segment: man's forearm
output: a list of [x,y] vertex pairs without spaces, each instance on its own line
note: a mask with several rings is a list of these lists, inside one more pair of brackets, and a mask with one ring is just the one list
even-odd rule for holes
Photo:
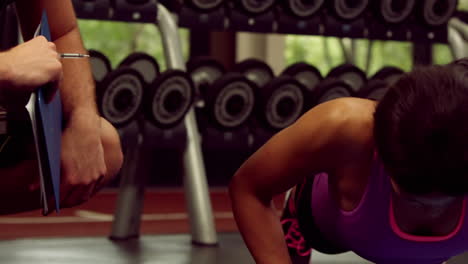
[[[61,53],[85,53],[86,51],[83,45],[72,4],[70,0],[16,0],[17,8],[24,40],[29,40],[33,35],[42,15],[42,10],[46,10],[49,20],[49,24],[53,40],[57,47],[57,51]],[[63,69],[63,80],[60,87],[63,103],[64,118],[69,119],[75,111],[97,113],[94,94],[94,84],[88,59],[84,58],[82,59],[62,59]],[[98,122],[97,116],[95,121]]]
[[[62,59],[63,69],[63,79],[60,88],[63,104],[63,109],[65,118],[69,118],[71,114],[77,111],[84,111],[97,113],[97,109],[95,101],[95,86],[92,75],[89,59],[85,58],[79,58],[77,59]],[[70,31],[54,41],[57,47],[57,51],[60,53],[85,53],[87,52],[83,45],[79,30],[76,26]]]

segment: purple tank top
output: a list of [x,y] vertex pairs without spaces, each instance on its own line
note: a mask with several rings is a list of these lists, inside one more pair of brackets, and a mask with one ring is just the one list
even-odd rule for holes
[[366,190],[358,206],[352,211],[345,211],[340,208],[335,200],[329,195],[328,182],[328,175],[324,173],[319,174],[315,177],[312,194],[312,213],[315,223],[324,236],[341,248],[350,250],[367,260],[380,264],[440,264],[452,257],[460,254],[468,250],[468,217],[465,217],[467,208],[467,201],[466,196],[458,225],[452,233],[443,237],[424,237],[407,234],[400,230],[395,221],[391,199],[392,189],[389,176],[385,172],[381,163],[376,155],[372,166],[372,170]]

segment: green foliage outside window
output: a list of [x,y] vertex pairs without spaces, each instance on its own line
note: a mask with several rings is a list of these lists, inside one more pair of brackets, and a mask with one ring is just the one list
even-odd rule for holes
[[[88,20],[79,20],[79,26],[86,49],[94,49],[99,51],[106,55],[114,68],[127,56],[131,53],[136,52],[145,52],[156,58],[162,70],[166,70],[166,65],[164,58],[163,48],[159,32],[156,26],[152,24],[126,23],[122,22],[101,21]],[[182,47],[185,58],[187,58],[188,50],[188,31],[181,28],[180,32]]]
[[[288,65],[301,61],[305,61],[315,66],[321,71],[322,75],[326,75],[331,69],[341,64],[345,63],[345,58],[340,43],[340,39],[332,37],[304,36],[287,36],[286,61]],[[371,41],[362,39],[355,40],[355,64],[359,67],[364,70],[370,75],[376,72],[383,66],[397,66],[407,71],[412,67],[411,58],[412,47],[410,43],[400,42]],[[367,63],[369,52],[371,57],[367,67]]]
[[[333,68],[345,62],[342,50],[338,38],[328,37],[306,36],[299,36],[291,35],[287,37],[286,60],[288,65],[301,61],[307,62],[315,66],[325,75]],[[369,67],[366,67],[367,55],[369,48],[369,40],[362,40],[358,39],[356,41],[356,52],[355,57],[357,66],[366,71],[370,76],[384,66],[396,66],[406,71],[410,70],[413,66],[412,44],[407,42],[385,41],[373,41],[371,52],[371,58]],[[435,44],[433,47],[433,62],[436,64],[446,64],[453,60],[449,47],[443,44]],[[459,0],[458,9],[468,11],[468,0]]]
[[[301,61],[307,62],[315,66],[321,71],[322,75],[326,75],[331,69],[345,62],[345,60],[339,38],[329,37],[305,36],[287,36],[286,61],[288,65]],[[413,66],[412,43],[407,42],[387,41],[373,41],[358,39],[355,42],[355,64],[366,72],[370,76],[385,66],[396,66],[408,72]],[[451,53],[447,45],[439,44],[435,44],[433,50],[433,59],[435,64],[446,64],[453,60]],[[369,51],[370,55],[369,66],[367,61]]]

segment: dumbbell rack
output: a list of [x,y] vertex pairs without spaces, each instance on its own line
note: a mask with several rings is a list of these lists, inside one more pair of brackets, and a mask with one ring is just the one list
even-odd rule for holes
[[449,26],[448,30],[449,30],[448,36],[449,36],[448,42],[449,42],[452,54],[456,59],[460,59],[468,56],[468,49],[466,43],[468,40],[468,28],[467,24],[468,20],[463,19],[463,15],[458,14],[458,17],[453,19],[449,22]]
[[179,26],[191,29],[261,33],[271,33],[305,35],[326,36],[343,38],[409,42],[413,43],[414,59],[415,65],[432,63],[432,44],[438,43],[449,44],[453,54],[456,58],[465,57],[468,53],[464,47],[464,41],[459,31],[454,30],[452,23],[435,26],[426,25],[417,14],[413,14],[403,23],[396,24],[386,23],[371,9],[367,10],[364,14],[357,19],[350,21],[338,19],[331,14],[327,10],[319,12],[311,17],[303,18],[294,17],[281,5],[265,13],[258,15],[248,15],[232,8],[232,1],[227,0],[225,5],[217,9],[204,12],[185,6],[174,11],[179,15]]
[[[217,245],[217,238],[206,176],[197,125],[194,112],[192,108],[186,116],[184,121],[187,137],[187,144],[184,155],[184,186],[193,243],[201,245]],[[134,12],[127,12],[125,1],[116,1],[117,4],[121,4],[122,10],[113,10],[88,2],[74,1],[78,18],[147,23],[155,23],[160,31],[165,58],[168,69],[176,69],[185,71],[185,63],[183,58],[178,27],[171,13],[162,5],[153,0]],[[124,240],[140,236],[139,233],[145,188],[144,181],[136,172],[136,164],[131,162],[139,159],[139,149],[144,143],[144,137],[141,133],[137,133],[136,143],[134,147],[128,150],[126,159],[130,161],[122,169],[131,173],[123,173],[120,188],[112,230],[110,238],[114,240]],[[144,125],[140,122],[137,129],[141,131]]]
[[180,26],[193,29],[208,29],[222,31],[230,31],[260,33],[270,33],[326,36],[344,38],[361,38],[374,40],[419,42],[442,43],[447,43],[447,28],[445,25],[441,26],[427,27],[421,23],[413,23],[415,18],[410,19],[406,24],[385,24],[370,11],[366,12],[360,17],[352,21],[340,20],[331,15],[326,12],[321,12],[309,18],[298,18],[291,15],[282,8],[277,8],[263,14],[257,15],[247,15],[226,5],[216,10],[204,13],[198,12],[189,7],[182,7],[178,12]]

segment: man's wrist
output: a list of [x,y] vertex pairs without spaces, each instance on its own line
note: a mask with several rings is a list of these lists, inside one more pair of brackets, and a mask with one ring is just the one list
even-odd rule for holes
[[83,126],[99,128],[100,121],[100,117],[98,113],[94,108],[90,107],[81,107],[73,109],[70,113],[66,121],[68,123],[67,125],[78,123],[79,123],[80,126]]
[[63,95],[62,94],[63,113],[66,121],[77,115],[81,116],[84,115],[98,115],[98,110],[96,104],[90,100],[82,100],[82,102],[81,103],[73,102],[73,104]]

